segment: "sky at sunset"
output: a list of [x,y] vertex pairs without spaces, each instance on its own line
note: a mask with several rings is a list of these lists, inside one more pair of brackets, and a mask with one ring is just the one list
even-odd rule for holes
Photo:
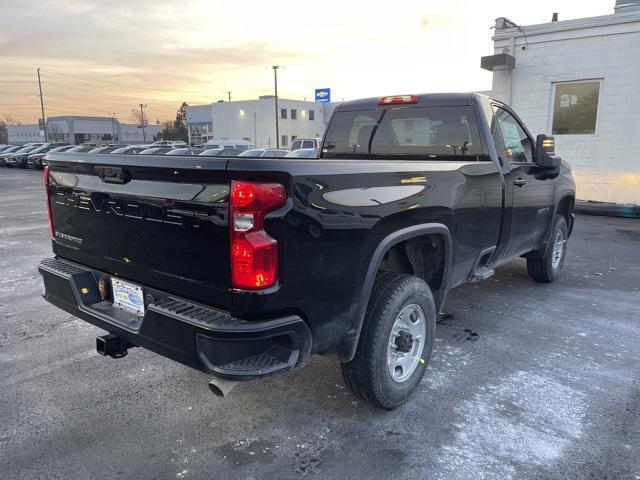
[[15,121],[34,123],[40,115],[35,67],[41,67],[46,116],[70,114],[105,116],[114,112],[121,121],[131,121],[130,111],[140,103],[147,104],[148,117],[154,121],[173,118],[180,103],[208,103],[225,98],[229,89],[234,100],[249,99],[274,92],[271,64],[285,65],[279,76],[279,93],[284,98],[311,99],[315,88],[331,87],[334,100],[398,93],[487,90],[491,87],[491,74],[479,69],[480,56],[492,53],[491,28],[496,17],[505,16],[522,25],[548,22],[553,12],[558,12],[561,20],[613,13],[614,0],[462,1],[316,1],[110,0],[0,0],[0,119],[10,115]]

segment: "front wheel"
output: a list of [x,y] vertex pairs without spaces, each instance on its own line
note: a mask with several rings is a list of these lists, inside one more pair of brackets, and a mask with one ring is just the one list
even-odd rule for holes
[[349,389],[357,396],[377,407],[389,410],[396,408],[406,401],[417,387],[425,372],[432,350],[435,332],[436,316],[435,305],[431,291],[427,283],[416,277],[404,274],[386,272],[378,274],[370,298],[356,353],[352,361],[342,364],[342,374]]
[[529,276],[533,279],[539,282],[548,283],[554,282],[558,277],[563,265],[566,254],[566,245],[568,237],[568,230],[565,218],[561,215],[556,215],[551,234],[551,242],[548,246],[544,256],[531,258],[527,258],[527,268]]

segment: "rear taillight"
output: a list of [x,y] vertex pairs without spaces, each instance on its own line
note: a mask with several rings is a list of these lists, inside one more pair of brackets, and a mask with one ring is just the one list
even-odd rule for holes
[[418,102],[418,97],[415,95],[397,95],[393,96],[380,97],[379,101],[379,105],[383,106],[384,105],[407,104],[414,104]]
[[232,287],[244,289],[261,289],[269,287],[275,284],[278,278],[278,242],[264,231],[264,219],[266,214],[284,205],[286,201],[285,187],[279,183],[253,182],[248,181],[232,180],[231,184],[230,207],[231,275]]
[[52,239],[55,237],[55,232],[53,224],[51,204],[50,187],[49,165],[44,167],[44,180],[46,196],[47,207],[48,219],[50,235]]

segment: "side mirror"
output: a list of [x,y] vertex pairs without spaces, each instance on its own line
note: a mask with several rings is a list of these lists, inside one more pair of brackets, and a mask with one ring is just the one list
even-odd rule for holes
[[555,144],[554,137],[541,134],[537,136],[536,143],[535,158],[534,163],[546,172],[548,172],[549,177],[554,178],[558,175],[561,164],[561,158],[556,156],[555,155]]

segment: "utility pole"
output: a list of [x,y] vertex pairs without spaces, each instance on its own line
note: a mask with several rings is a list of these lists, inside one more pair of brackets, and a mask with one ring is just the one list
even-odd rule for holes
[[232,91],[228,91],[227,94],[228,92],[228,101],[231,102],[231,95]]
[[112,129],[113,133],[112,138],[112,142],[115,144],[117,144],[116,135],[115,122],[116,114],[115,112],[108,114],[111,116],[112,120]]
[[40,69],[38,66],[37,71],[39,90],[39,94],[41,106],[42,122],[45,140],[46,143],[48,140],[48,136],[45,115],[44,104],[42,90],[42,86],[40,73]]
[[144,112],[143,108],[147,106],[146,104],[139,103],[141,115],[141,121],[143,133],[143,143],[146,143],[145,124],[145,121]]
[[279,148],[280,137],[279,134],[279,111],[278,100],[277,77],[277,72],[280,67],[281,66],[275,65],[272,68],[274,72],[274,79],[275,101],[275,115],[276,137],[276,148]]

